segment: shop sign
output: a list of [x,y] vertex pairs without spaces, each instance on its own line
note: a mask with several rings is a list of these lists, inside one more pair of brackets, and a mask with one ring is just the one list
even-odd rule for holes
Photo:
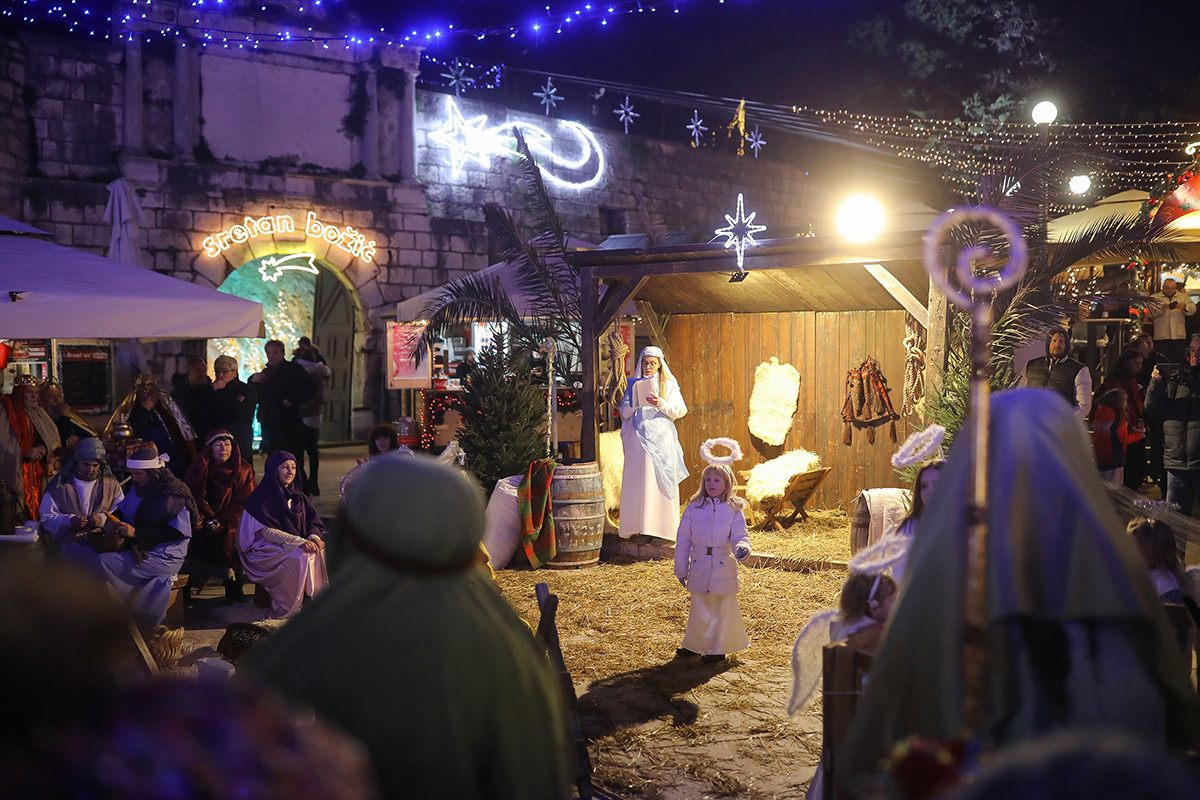
[[49,342],[45,340],[13,340],[10,360],[16,362],[49,362]]
[[427,351],[423,353],[418,363],[414,367],[413,356],[426,326],[422,323],[405,323],[387,322],[387,347],[388,361],[387,384],[388,389],[430,388],[431,384],[431,369]]
[[[296,231],[295,219],[288,215],[277,215],[255,218],[246,216],[242,223],[233,225],[225,230],[207,237],[201,243],[207,257],[215,258],[236,244],[242,244],[253,238],[270,235],[292,233]],[[348,224],[342,228],[320,221],[315,212],[309,211],[306,216],[304,230],[307,237],[322,239],[329,244],[367,262],[373,262],[377,244]]]

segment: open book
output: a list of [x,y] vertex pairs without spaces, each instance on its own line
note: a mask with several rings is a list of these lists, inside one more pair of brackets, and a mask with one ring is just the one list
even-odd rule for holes
[[644,378],[638,380],[633,384],[631,396],[631,404],[633,408],[637,408],[651,406],[647,398],[651,395],[655,393],[655,382],[653,378]]

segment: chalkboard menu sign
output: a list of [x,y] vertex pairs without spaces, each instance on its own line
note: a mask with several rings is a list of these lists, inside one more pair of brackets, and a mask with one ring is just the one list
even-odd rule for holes
[[83,414],[100,413],[111,409],[111,382],[112,360],[110,345],[58,345],[59,380],[66,402],[76,411]]

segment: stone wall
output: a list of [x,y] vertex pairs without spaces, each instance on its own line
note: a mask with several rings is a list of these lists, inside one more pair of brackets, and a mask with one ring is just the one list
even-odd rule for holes
[[[112,228],[102,220],[110,181],[121,176],[138,192],[145,218],[140,238],[147,268],[215,288],[236,268],[279,245],[282,252],[311,251],[341,274],[361,313],[354,404],[378,405],[382,396],[383,315],[398,302],[486,266],[496,256],[482,221],[481,204],[492,201],[522,217],[528,197],[521,172],[511,155],[490,157],[485,165],[469,162],[458,176],[429,134],[445,127],[448,96],[418,93],[412,130],[402,127],[411,90],[412,51],[342,55],[339,70],[365,70],[366,86],[378,86],[376,109],[352,144],[356,165],[367,177],[293,163],[295,153],[249,148],[261,161],[227,158],[206,149],[199,101],[204,89],[199,57],[177,42],[157,39],[134,45],[23,33],[0,35],[0,99],[25,98],[0,118],[0,209],[51,233],[55,242],[103,254]],[[595,244],[611,233],[639,232],[639,198],[673,230],[714,231],[732,211],[739,191],[767,229],[764,238],[806,231],[822,195],[802,171],[777,162],[730,156],[639,136],[597,132],[594,141],[605,157],[604,171],[586,188],[549,187],[572,237]],[[301,222],[311,210],[328,226],[352,226],[378,244],[374,259],[355,258],[315,236],[252,239],[211,259],[204,251],[204,239],[253,217],[286,214]],[[541,126],[558,138],[541,144],[569,161],[580,145],[568,122],[512,112],[496,105],[459,101],[467,119],[487,113],[490,125]],[[154,367],[164,379],[183,369],[185,357],[202,352],[202,342],[155,344]],[[263,54],[264,64],[298,66],[321,55]],[[575,182],[588,177],[589,164],[558,171]],[[344,151],[328,159],[314,157],[315,165],[345,163]],[[313,72],[327,81],[332,66],[314,61]],[[416,181],[397,171],[415,160]],[[220,140],[231,148],[228,129]]]
[[23,50],[16,41],[0,37],[0,108],[5,109],[0,115],[0,214],[19,219],[21,211],[21,179],[29,170],[28,158],[30,143],[29,119],[26,107],[26,64]]

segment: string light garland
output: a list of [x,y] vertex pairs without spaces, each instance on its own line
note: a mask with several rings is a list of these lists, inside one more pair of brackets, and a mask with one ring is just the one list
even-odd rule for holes
[[[453,91],[457,97],[461,95],[454,85],[455,66],[459,69],[474,91],[499,89],[502,85],[505,68],[503,64],[483,66],[458,58],[441,59],[426,52],[421,54],[421,75],[417,83],[426,88]],[[465,91],[468,87],[464,85],[461,90]]]
[[[430,389],[422,389],[420,447],[425,450],[430,450],[434,445],[436,433],[434,419],[449,409],[459,410],[463,408],[461,393]],[[573,389],[559,388],[556,393],[559,413],[574,413],[582,409],[582,400],[579,392]]]

